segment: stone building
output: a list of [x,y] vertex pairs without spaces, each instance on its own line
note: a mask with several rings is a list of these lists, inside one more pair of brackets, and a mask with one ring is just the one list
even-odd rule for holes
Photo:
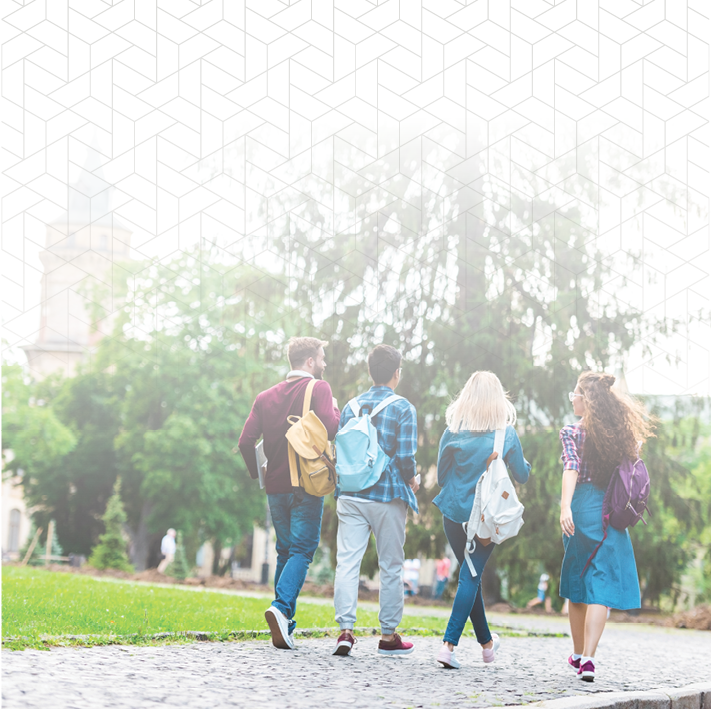
[[[121,262],[129,260],[131,231],[119,222],[110,210],[111,185],[104,179],[102,166],[107,160],[94,145],[87,147],[75,142],[71,145],[87,149],[81,167],[70,160],[69,166],[68,210],[46,227],[45,246],[39,255],[43,268],[41,283],[41,314],[35,341],[22,347],[27,355],[29,373],[37,380],[59,371],[65,376],[72,376],[80,363],[89,357],[101,338],[111,330],[120,303],[116,298],[112,284]],[[2,550],[5,557],[16,559],[30,532],[30,521],[20,485],[21,478],[17,477],[2,482]],[[92,302],[90,294],[98,300]]]
[[65,376],[71,376],[79,363],[87,358],[103,336],[111,331],[119,304],[114,293],[113,282],[121,262],[130,260],[131,231],[119,222],[111,211],[109,202],[111,187],[104,179],[101,164],[107,160],[93,147],[88,147],[83,167],[73,166],[79,174],[70,185],[67,211],[47,226],[45,248],[40,254],[43,270],[41,285],[41,317],[35,342],[24,346],[30,371],[36,379],[60,370]]

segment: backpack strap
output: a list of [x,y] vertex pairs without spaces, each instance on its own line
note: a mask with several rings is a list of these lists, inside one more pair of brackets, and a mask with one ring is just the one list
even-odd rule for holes
[[505,438],[505,429],[497,429],[495,432],[494,448],[494,452],[498,453],[499,460],[503,460],[503,453]]
[[[290,477],[292,488],[296,488],[301,487],[300,482],[300,475],[299,466],[296,453],[291,444],[288,441],[287,448]],[[311,379],[308,384],[305,391],[304,400],[302,411],[302,418],[306,416],[310,410],[312,394],[316,381],[315,379]],[[287,417],[287,421],[291,426],[298,422],[299,416],[292,415]]]
[[405,398],[401,396],[396,394],[393,394],[377,405],[370,413],[371,419],[390,405],[396,401]]
[[302,417],[305,417],[308,413],[310,409],[311,405],[312,393],[315,386],[316,381],[315,379],[311,379],[308,384],[305,391],[303,409],[302,413]]
[[357,397],[355,397],[349,401],[348,405],[351,409],[355,417],[358,417],[360,414],[361,407],[358,402]]

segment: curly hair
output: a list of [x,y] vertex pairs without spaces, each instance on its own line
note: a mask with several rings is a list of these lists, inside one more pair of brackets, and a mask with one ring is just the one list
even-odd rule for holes
[[646,440],[654,435],[655,419],[647,411],[643,404],[624,393],[611,388],[615,381],[615,377],[609,374],[586,371],[579,376],[577,385],[584,398],[585,412],[581,422],[586,432],[583,454],[593,482],[597,486],[606,488],[617,466],[626,458],[637,459],[642,445]]

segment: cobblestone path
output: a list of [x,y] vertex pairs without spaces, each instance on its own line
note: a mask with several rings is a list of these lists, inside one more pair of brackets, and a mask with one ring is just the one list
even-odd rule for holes
[[523,703],[593,692],[671,688],[708,680],[708,661],[711,657],[711,633],[628,625],[611,625],[606,629],[598,654],[598,677],[592,685],[580,682],[564,661],[572,648],[569,638],[504,637],[495,664],[483,665],[480,648],[473,638],[463,638],[458,654],[463,667],[458,671],[441,669],[433,660],[441,642],[439,638],[414,638],[417,650],[406,658],[389,658],[376,655],[377,638],[361,638],[351,657],[339,658],[330,654],[334,642],[329,639],[297,640],[298,651],[278,651],[267,642],[207,643],[153,647],[62,648],[49,651],[2,652],[2,706],[6,709],[92,709],[122,707],[134,709],[181,706],[194,708],[243,707],[266,709],[289,707],[332,707],[343,705],[357,709],[379,707],[480,707]]

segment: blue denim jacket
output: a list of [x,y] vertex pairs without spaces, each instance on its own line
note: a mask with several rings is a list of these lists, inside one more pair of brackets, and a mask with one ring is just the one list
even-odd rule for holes
[[[447,428],[441,437],[437,469],[438,483],[442,489],[433,502],[440,510],[444,516],[458,523],[464,523],[469,520],[477,484],[486,467],[486,461],[493,451],[494,443],[494,432],[483,432],[461,431],[454,434]],[[531,467],[524,457],[518,436],[513,426],[507,426],[504,443],[504,460],[515,481],[525,483],[528,479]]]

